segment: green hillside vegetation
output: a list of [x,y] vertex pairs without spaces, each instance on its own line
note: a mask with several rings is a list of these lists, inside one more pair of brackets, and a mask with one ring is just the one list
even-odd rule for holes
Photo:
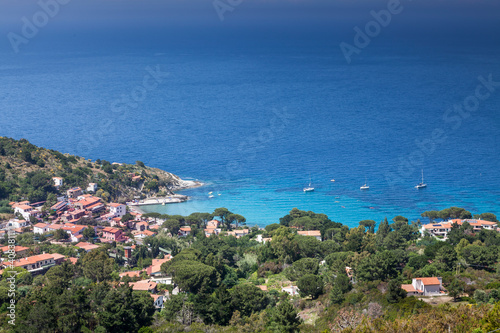
[[[117,165],[104,160],[91,161],[84,158],[38,147],[23,139],[17,140],[0,137],[0,213],[5,213],[11,211],[7,205],[9,201],[29,200],[31,202],[38,202],[47,200],[51,203],[55,202],[57,191],[53,184],[52,177],[63,177],[64,183],[61,192],[73,187],[78,186],[85,190],[89,183],[97,183],[99,188],[96,195],[107,201],[122,201],[131,200],[136,196],[144,196],[148,194],[171,194],[170,189],[178,183],[179,178],[173,174],[154,168],[147,167],[139,160],[135,165],[127,164]],[[140,175],[142,180],[136,182],[132,181],[131,174]]]
[[[68,247],[41,242],[32,247],[33,251],[52,251],[80,257],[76,266],[67,264],[51,268],[44,276],[32,277],[21,269],[16,281],[18,293],[15,328],[7,324],[8,282],[4,276],[0,282],[0,298],[4,305],[0,310],[0,323],[15,332],[297,332],[469,332],[484,333],[500,328],[500,268],[499,264],[500,234],[494,230],[473,231],[469,223],[454,227],[446,241],[428,235],[420,236],[418,224],[398,215],[390,221],[385,219],[377,227],[370,221],[361,221],[359,226],[352,228],[330,220],[327,216],[294,209],[277,223],[263,230],[253,226],[245,237],[219,236],[205,237],[203,229],[207,221],[226,212],[226,208],[218,208],[212,213],[195,213],[188,216],[151,214],[152,217],[166,219],[156,236],[144,238],[144,245],[137,245],[129,262],[131,267],[123,268],[123,248],[114,244],[106,244],[88,253]],[[174,282],[184,291],[166,301],[162,310],[153,310],[151,297],[144,292],[132,292],[129,286],[118,284],[134,281],[139,278],[119,277],[119,271],[142,269],[150,265],[153,258],[163,258],[165,249],[175,257],[161,266],[162,271],[173,276]],[[399,285],[411,283],[411,278],[440,276],[449,296],[439,297],[408,297]],[[297,229],[288,227],[303,223],[305,217],[320,221],[315,226],[323,231],[323,241],[297,234]],[[183,224],[191,225],[192,234],[184,238],[171,237],[169,232]],[[292,285],[300,287],[300,295],[292,297],[282,291],[282,287]],[[272,241],[262,244],[254,240],[259,233],[264,237],[272,237]],[[172,291],[173,285],[159,285],[158,289]],[[354,280],[347,275],[346,267],[352,267]],[[110,259],[106,251],[117,254]]]

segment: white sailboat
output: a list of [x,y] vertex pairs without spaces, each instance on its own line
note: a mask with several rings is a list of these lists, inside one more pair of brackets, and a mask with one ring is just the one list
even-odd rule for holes
[[428,185],[424,183],[423,168],[422,171],[422,180],[420,184],[419,182],[419,184],[415,186],[415,188],[420,189],[428,187],[426,186]]
[[370,187],[367,185],[366,176],[365,179],[365,184],[359,188],[361,189],[359,190],[369,190]]
[[306,187],[302,190],[305,192],[313,192],[315,190],[314,187],[311,186],[311,178],[310,176],[310,181],[308,187]]

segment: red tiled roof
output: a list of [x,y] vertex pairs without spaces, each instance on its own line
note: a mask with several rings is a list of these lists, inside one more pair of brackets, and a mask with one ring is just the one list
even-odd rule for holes
[[421,280],[424,286],[425,285],[439,285],[441,284],[438,278],[436,277],[428,277],[424,278],[417,278],[417,280]]
[[410,292],[417,292],[417,291],[413,286],[412,284],[402,284],[401,286],[401,290],[402,289],[409,293]]
[[318,237],[316,236],[321,236],[321,232],[318,230],[310,230],[308,231],[300,231],[296,232],[300,235],[307,236],[313,236]]

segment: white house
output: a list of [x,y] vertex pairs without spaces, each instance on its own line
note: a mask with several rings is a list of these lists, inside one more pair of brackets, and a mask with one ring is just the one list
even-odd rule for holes
[[96,183],[89,183],[87,188],[86,191],[89,192],[96,192],[98,187]]
[[446,295],[444,288],[442,286],[442,277],[427,277],[423,278],[412,278],[412,284],[404,284],[400,287],[405,290],[408,296],[416,295],[423,296],[439,296]]
[[445,222],[433,223],[423,225],[421,232],[423,233],[425,230],[435,236],[447,237],[447,234],[450,232],[453,225],[456,224],[460,226],[467,221],[472,227],[474,232],[478,232],[483,229],[490,230],[497,230],[498,224],[495,222],[488,221],[475,219],[454,219]]
[[291,286],[283,287],[281,288],[282,292],[286,292],[287,293],[291,296],[294,296],[299,294],[299,288],[297,286],[289,285]]
[[13,219],[12,219],[7,222],[6,227],[15,228],[21,228],[26,227],[30,225],[30,223],[25,220]]
[[63,187],[63,178],[59,177],[53,177],[52,179],[54,183],[54,186],[57,188],[61,187],[62,185]]
[[113,203],[108,204],[108,206],[111,214],[112,212],[116,217],[120,217],[126,214],[126,206],[125,204]]
[[49,224],[42,223],[38,223],[34,225],[33,233],[34,232],[36,234],[42,234],[48,231]]
[[33,211],[33,207],[27,204],[15,204],[13,205],[14,211],[14,213],[17,213],[21,215],[24,219],[29,221],[31,214],[30,212]]
[[191,232],[191,227],[187,226],[184,226],[179,229],[178,235],[182,237],[184,237],[188,236]]

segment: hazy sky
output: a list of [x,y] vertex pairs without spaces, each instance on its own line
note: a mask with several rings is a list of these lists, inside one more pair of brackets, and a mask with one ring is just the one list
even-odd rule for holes
[[[353,21],[367,17],[371,9],[377,11],[387,7],[389,0],[196,0],[58,0],[67,4],[61,5],[60,12],[52,19],[60,24],[76,26],[89,26],[149,25],[188,24],[192,25],[205,24],[258,24],[284,21],[292,24],[298,17],[307,20],[322,20]],[[433,24],[440,20],[444,26],[450,22],[461,23],[482,23],[500,19],[500,1],[496,0],[400,0],[405,12],[405,21],[423,25],[429,21]],[[19,25],[23,16],[30,18],[41,8],[36,0],[0,0],[0,21],[3,28],[8,25]],[[222,23],[214,7],[214,3],[227,4],[233,9],[225,13],[225,18]],[[41,2],[48,3],[56,0],[41,0]]]
[[[57,40],[58,34],[67,34],[89,32],[95,35],[119,36],[115,31],[128,31],[122,36],[131,36],[135,30],[139,34],[167,32],[174,33],[181,37],[189,29],[197,29],[202,33],[208,31],[225,34],[231,34],[241,27],[264,30],[263,37],[270,31],[304,30],[321,28],[321,32],[344,38],[350,37],[355,26],[363,27],[373,18],[369,12],[387,9],[389,3],[396,0],[38,0],[0,0],[0,49],[11,49],[7,35],[11,32],[21,35],[25,20],[32,22],[42,10],[41,4],[52,4],[56,1],[66,3],[60,5],[56,13],[49,18],[41,34],[44,38]],[[404,38],[418,38],[465,39],[496,43],[500,42],[500,0],[400,0],[401,13],[392,16],[392,23],[383,33],[394,35],[400,35]],[[215,8],[218,3],[219,14]],[[226,10],[219,9],[226,5]]]

